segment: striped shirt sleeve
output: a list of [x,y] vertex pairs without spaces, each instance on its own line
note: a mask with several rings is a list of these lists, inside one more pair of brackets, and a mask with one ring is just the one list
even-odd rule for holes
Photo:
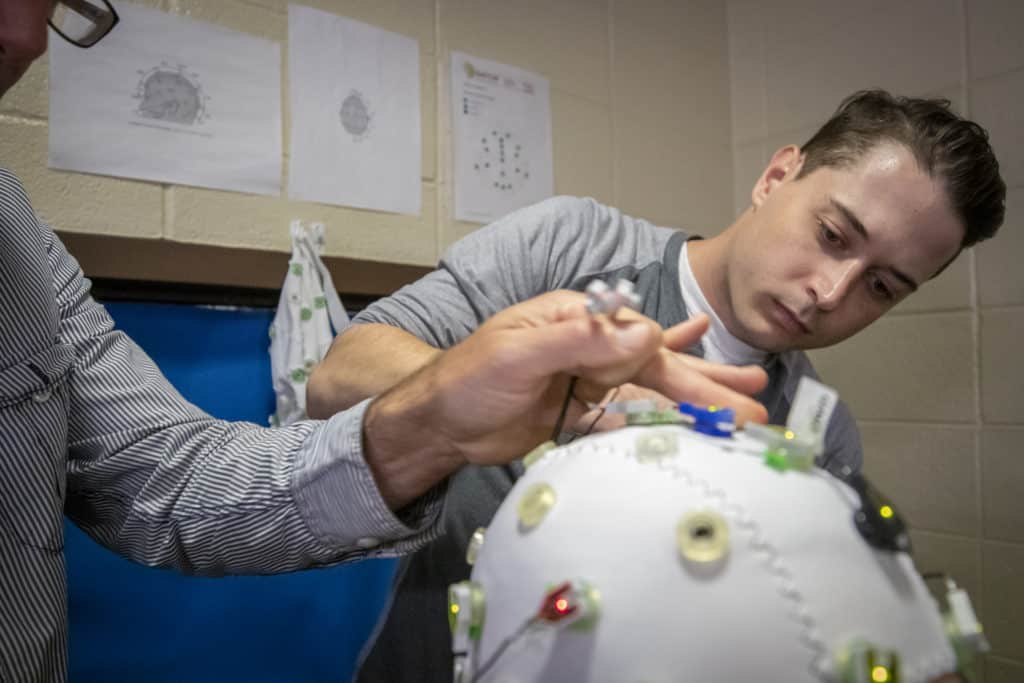
[[361,453],[361,425],[366,403],[324,422],[308,421],[280,429],[216,420],[186,401],[169,383],[142,349],[115,327],[105,309],[90,296],[88,279],[52,232],[45,230],[60,316],[58,342],[76,349],[70,384],[66,514],[94,539],[140,563],[204,574],[281,572],[372,556],[387,556],[410,552],[435,536],[441,493],[433,490],[397,517],[385,506]]

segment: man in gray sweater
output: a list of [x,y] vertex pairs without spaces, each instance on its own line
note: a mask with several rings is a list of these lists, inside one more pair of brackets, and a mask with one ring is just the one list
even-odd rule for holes
[[[569,371],[601,384],[632,379],[679,398],[718,397],[750,418],[764,419],[764,409],[747,396],[763,383],[763,372],[721,375],[680,362],[662,344],[666,337],[680,343],[703,330],[699,323],[665,334],[656,323],[628,310],[614,319],[588,316],[578,292],[555,292],[508,309],[456,347],[386,393],[320,421],[304,421],[278,430],[214,419],[180,397],[138,345],[116,328],[104,308],[90,296],[90,283],[51,228],[38,219],[18,178],[0,167],[0,681],[63,681],[67,674],[66,637],[67,607],[62,522],[65,514],[93,538],[134,561],[199,574],[280,572],[408,552],[436,535],[446,477],[469,461],[491,464],[508,461],[536,442],[534,429],[552,418],[554,395],[564,393]],[[84,48],[95,44],[117,24],[116,11],[104,0],[0,0],[0,96],[14,84],[46,46],[48,21],[68,40]]]
[[[709,330],[693,352],[717,363],[762,366],[770,380],[759,396],[773,422],[785,421],[799,377],[815,374],[803,350],[832,345],[857,333],[942,270],[965,248],[992,236],[1004,220],[1005,187],[984,129],[949,112],[948,102],[894,97],[880,90],[854,93],[804,147],[789,145],[776,152],[754,186],[749,208],[716,237],[706,240],[630,217],[590,199],[556,198],[514,213],[452,245],[436,271],[359,314],[313,377],[308,390],[310,413],[325,415],[390,386],[468,334],[495,312],[540,292],[557,288],[582,289],[592,278],[629,278],[643,299],[642,312],[667,327],[700,313],[709,316]],[[469,575],[463,557],[472,530],[487,523],[522,469],[515,463],[502,467],[462,469],[453,479],[445,496],[444,535],[401,564],[391,608],[361,669],[360,680],[450,681],[451,659],[444,623],[446,586]],[[825,452],[819,464],[830,469],[859,469],[862,460],[859,435],[849,410],[840,403],[828,427]],[[635,395],[627,386],[618,395]]]

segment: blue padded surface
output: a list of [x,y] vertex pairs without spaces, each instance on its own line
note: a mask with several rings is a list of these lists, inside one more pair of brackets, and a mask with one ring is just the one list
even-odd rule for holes
[[[70,625],[70,679],[73,683],[89,681],[126,681],[169,682],[235,681],[278,683],[349,680],[357,656],[386,599],[395,566],[394,560],[378,560],[271,577],[198,578],[138,566],[97,545],[70,523],[66,522]],[[120,327],[136,340],[186,398],[217,417],[265,424],[273,408],[267,331],[273,310],[230,310],[159,304],[116,303],[106,306]]]

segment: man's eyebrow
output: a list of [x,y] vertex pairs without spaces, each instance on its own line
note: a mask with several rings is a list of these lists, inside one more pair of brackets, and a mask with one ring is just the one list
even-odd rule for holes
[[852,227],[857,232],[858,232],[865,241],[869,241],[869,235],[863,224],[852,210],[851,210],[832,196],[828,196],[828,201],[833,208],[842,214],[845,219]]
[[[865,241],[869,241],[869,235],[863,224],[853,211],[832,196],[828,196],[828,202],[835,210],[839,212],[850,225]],[[886,268],[899,280],[909,287],[912,292],[917,290],[919,286],[912,278],[894,267],[890,266]]]
[[912,292],[917,291],[918,285],[915,281],[894,267],[889,266],[887,269],[892,273],[892,275],[904,283]]

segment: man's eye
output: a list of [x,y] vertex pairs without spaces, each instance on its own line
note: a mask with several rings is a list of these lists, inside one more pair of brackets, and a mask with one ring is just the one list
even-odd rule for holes
[[882,279],[876,276],[870,276],[868,283],[872,294],[879,298],[888,301],[890,301],[895,297],[892,291]]
[[822,240],[827,243],[834,246],[839,246],[843,244],[842,236],[835,230],[831,228],[828,224],[823,221],[818,221],[819,230]]

